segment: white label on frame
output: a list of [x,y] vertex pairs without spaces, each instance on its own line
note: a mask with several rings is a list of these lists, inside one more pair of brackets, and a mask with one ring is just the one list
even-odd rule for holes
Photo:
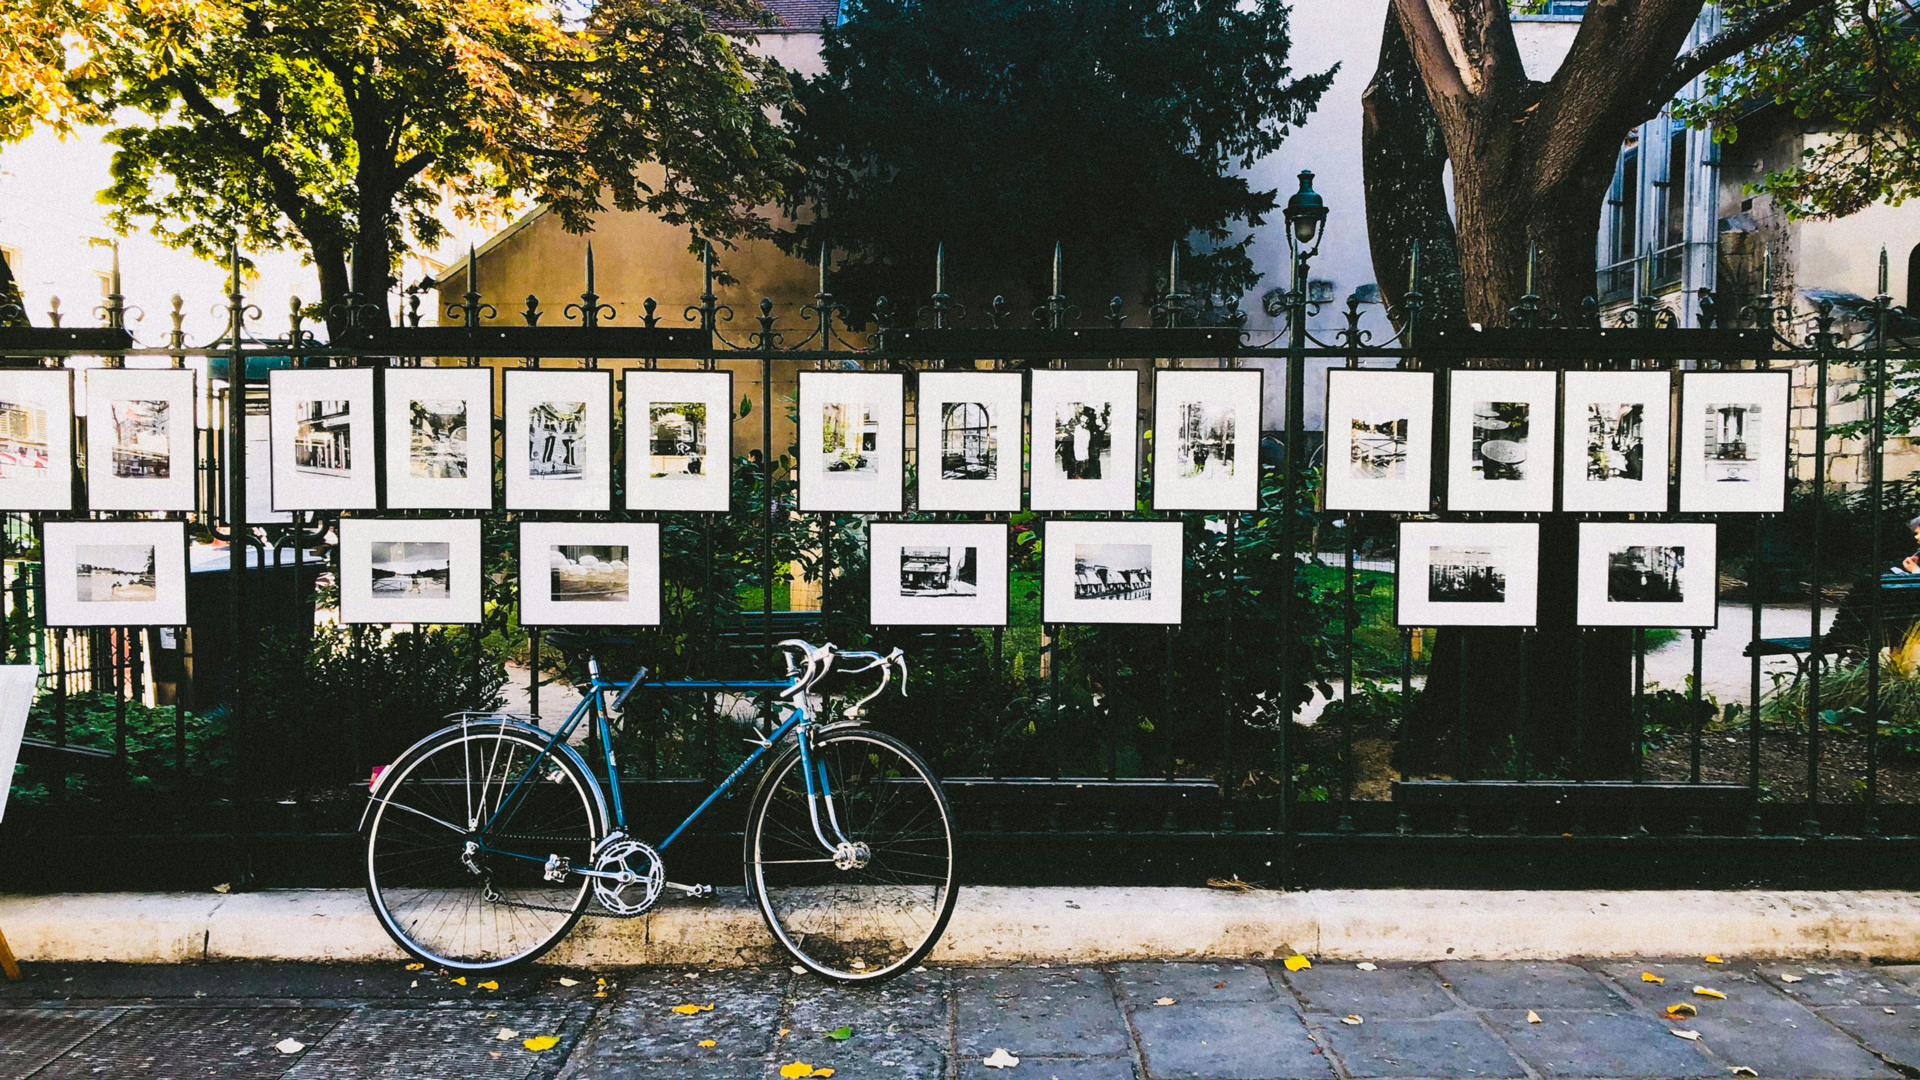
[[0,370],[0,509],[22,511],[71,509],[73,492],[72,401],[72,372],[65,370]]
[[730,508],[732,452],[732,373],[727,371],[673,371],[629,369],[623,374],[626,442],[626,504],[629,509],[642,510],[727,512]]
[[582,522],[524,522],[520,531],[521,622],[526,626],[559,627],[574,625],[619,626],[657,625],[660,621],[659,527],[658,523]]
[[356,369],[282,369],[269,372],[269,407],[271,420],[272,508],[276,511],[373,509],[377,504],[373,368]]
[[1671,628],[1713,627],[1717,624],[1718,586],[1716,527],[1712,524],[1639,522],[1590,523],[1580,524],[1577,587],[1578,625]]
[[1136,508],[1138,402],[1138,373],[1130,370],[1036,370],[1031,373],[1032,433],[1030,505],[1033,510],[1102,510],[1129,511]]
[[1450,511],[1541,512],[1553,510],[1555,480],[1554,459],[1558,405],[1558,374],[1546,371],[1473,370],[1452,372],[1449,387],[1449,464],[1447,504]]
[[1182,617],[1184,544],[1183,523],[1176,521],[1050,521],[1045,523],[1043,541],[1043,622],[1065,624],[1179,624]]
[[1668,508],[1671,393],[1671,378],[1665,371],[1642,372],[1567,372],[1564,377],[1564,422],[1562,456],[1562,510],[1579,512],[1665,512]]
[[1009,621],[1008,530],[1005,524],[875,523],[870,526],[870,622],[875,625],[1004,626]]
[[490,510],[493,506],[493,372],[489,367],[384,368],[386,506],[395,509],[455,509]]
[[799,383],[799,502],[803,512],[898,512],[903,508],[904,434],[904,377],[895,373],[800,372]]
[[1017,511],[1022,508],[1023,376],[1012,372],[927,372],[917,376],[918,509],[925,511]]
[[48,627],[112,626],[181,626],[187,624],[187,561],[184,523],[161,521],[114,522],[102,521],[47,522],[43,527]]
[[473,624],[481,621],[481,522],[476,519],[389,519],[345,518],[339,526],[341,620],[345,623]]
[[158,512],[196,509],[195,372],[188,370],[91,369],[86,372],[88,408],[88,488],[90,509]]
[[1533,523],[1460,523],[1414,522],[1400,525],[1395,593],[1397,625],[1419,627],[1468,626],[1531,626],[1536,623],[1538,598],[1539,526]]
[[1259,508],[1261,413],[1264,371],[1256,368],[1233,370],[1162,369],[1155,372],[1154,467],[1153,505],[1156,510],[1249,511]]
[[508,510],[532,509],[602,511],[611,509],[611,434],[612,372],[603,370],[508,370],[504,376],[506,407],[505,442],[505,501]]
[[1682,375],[1681,413],[1680,510],[1684,513],[1778,513],[1784,509],[1787,462],[1790,372],[1687,372]]
[[1327,453],[1323,498],[1327,510],[1428,512],[1432,507],[1433,404],[1434,376],[1429,372],[1352,369],[1329,370],[1325,422]]

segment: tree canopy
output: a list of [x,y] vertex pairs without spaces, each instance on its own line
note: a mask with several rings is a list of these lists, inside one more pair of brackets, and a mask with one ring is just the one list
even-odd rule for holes
[[954,280],[1042,294],[1051,244],[1061,240],[1075,273],[1118,287],[1164,265],[1171,244],[1199,229],[1215,243],[1188,266],[1234,296],[1257,281],[1244,240],[1233,241],[1234,227],[1259,224],[1276,203],[1276,192],[1257,190],[1235,170],[1272,151],[1316,106],[1334,72],[1295,77],[1289,64],[1289,8],[1269,0],[851,0],[844,24],[826,34],[823,74],[798,85],[787,123],[803,173],[788,191],[788,206],[813,214],[784,236],[790,250],[814,251],[823,238],[844,255],[835,292],[858,298],[922,290],[942,240],[953,258]]
[[[223,0],[175,6],[142,0],[23,0],[51,20],[95,29],[77,62],[16,44],[4,57],[8,115],[98,122],[135,109],[149,119],[116,127],[107,137],[117,146],[108,198],[120,228],[148,218],[161,239],[216,257],[235,233],[246,247],[303,247],[318,267],[323,304],[332,306],[351,289],[376,296],[386,293],[396,251],[406,244],[431,245],[444,236],[443,214],[500,211],[527,197],[549,205],[568,228],[583,232],[606,205],[649,212],[718,240],[771,231],[754,209],[777,198],[786,142],[769,115],[788,98],[785,72],[718,27],[765,22],[769,16],[754,0],[601,0],[576,24],[563,24],[554,5],[526,0]],[[48,87],[47,70],[61,74],[37,105],[22,100],[19,85]]]

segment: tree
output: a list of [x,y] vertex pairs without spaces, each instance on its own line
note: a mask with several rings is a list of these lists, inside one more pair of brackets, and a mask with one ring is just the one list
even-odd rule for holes
[[152,121],[113,129],[113,183],[106,193],[121,229],[147,217],[162,240],[217,258],[235,233],[247,247],[301,247],[314,261],[331,332],[343,330],[340,303],[351,290],[376,299],[387,294],[397,251],[409,244],[432,245],[445,234],[440,214],[505,209],[525,195],[551,206],[569,230],[586,231],[607,202],[622,210],[643,210],[716,240],[771,231],[752,208],[775,199],[786,146],[769,113],[787,98],[784,72],[717,28],[719,19],[755,24],[770,17],[754,0],[607,0],[591,7],[582,26],[562,25],[554,6],[520,0],[222,0],[183,10],[129,0],[29,0],[38,4],[103,7],[134,32],[109,36],[96,60],[64,77],[76,114],[92,119],[131,107]]
[[1292,76],[1287,6],[1271,0],[854,0],[843,25],[827,32],[824,73],[798,86],[787,124],[805,173],[787,194],[789,208],[811,207],[813,216],[784,235],[789,250],[813,252],[824,239],[843,255],[835,292],[864,302],[889,291],[897,298],[923,290],[939,242],[948,244],[955,282],[1036,298],[1050,292],[1046,263],[1053,241],[1062,241],[1075,281],[1134,282],[1164,265],[1171,245],[1198,229],[1212,242],[1187,268],[1221,295],[1238,295],[1257,280],[1244,241],[1230,240],[1236,224],[1257,225],[1276,204],[1276,192],[1256,190],[1234,170],[1273,150],[1313,110],[1334,72]]

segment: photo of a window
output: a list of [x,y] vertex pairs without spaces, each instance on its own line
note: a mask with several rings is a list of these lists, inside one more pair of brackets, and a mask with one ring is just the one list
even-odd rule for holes
[[65,370],[0,370],[0,510],[66,510],[72,507],[72,373]]
[[494,401],[492,370],[486,368],[422,367],[380,369],[384,398],[386,507],[397,509],[493,509],[494,446],[493,431]]
[[591,511],[611,509],[612,479],[612,371],[600,370],[540,370],[509,370],[505,374],[505,487],[507,508]]
[[998,626],[1007,624],[1009,595],[1007,554],[1009,533],[1005,524],[875,523],[869,527],[870,574],[870,621],[876,625]]
[[1074,624],[1112,623],[1177,624],[1181,621],[1184,573],[1184,526],[1180,521],[1049,521],[1044,525],[1042,605],[1044,622]]
[[343,623],[471,624],[481,621],[481,523],[476,519],[389,519],[344,517],[339,525],[340,607]]
[[1717,624],[1718,604],[1717,528],[1712,524],[1647,522],[1587,522],[1580,525],[1577,561],[1578,621],[1580,625],[1667,628],[1711,627]]
[[1022,486],[1023,376],[1012,372],[924,372],[916,379],[918,509],[987,512],[1020,510]]
[[275,511],[369,509],[378,505],[374,455],[374,388],[377,372],[372,368],[344,369],[281,369],[268,373],[272,469],[272,507]]
[[1502,523],[1404,522],[1400,525],[1395,583],[1396,624],[1426,628],[1456,626],[1532,626],[1536,620],[1539,573],[1539,525],[1532,523]]
[[196,467],[195,395],[196,373],[191,370],[165,369],[93,369],[86,371],[88,505],[95,510],[161,511],[195,509]]
[[904,377],[898,373],[802,372],[799,376],[799,502],[802,511],[897,512],[904,506]]
[[1562,508],[1569,511],[1616,512],[1662,512],[1669,508],[1670,432],[1672,382],[1665,371],[1627,372],[1566,372],[1564,382]]
[[1784,371],[1685,372],[1681,378],[1679,481],[1681,512],[1779,513],[1784,509],[1788,458],[1790,372]]
[[1260,476],[1259,443],[1262,426],[1263,371],[1256,369],[1233,370],[1161,369],[1154,376],[1153,473],[1153,506],[1160,510],[1248,511],[1258,508]]
[[45,523],[42,534],[45,562],[46,625],[50,627],[113,626],[181,626],[186,624],[186,536],[184,523],[164,521],[75,521]]
[[1035,510],[1131,510],[1137,502],[1138,374],[1131,370],[1041,370],[1031,372],[1031,414],[1032,418],[1031,505]]
[[1447,505],[1450,510],[1523,512],[1552,510],[1554,501],[1554,473],[1559,385],[1557,373],[1548,371],[1458,370],[1450,373],[1448,482]]
[[519,560],[521,619],[525,625],[547,627],[656,625],[660,619],[659,524],[651,523],[603,522],[523,522],[520,527]]
[[1324,504],[1328,510],[1367,510],[1425,512],[1431,510],[1434,442],[1434,376],[1430,372],[1333,368],[1328,373],[1325,419],[1327,467],[1324,472]]

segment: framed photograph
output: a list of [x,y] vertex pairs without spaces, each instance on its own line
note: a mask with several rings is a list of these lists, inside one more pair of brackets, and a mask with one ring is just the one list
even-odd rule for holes
[[88,491],[90,509],[158,512],[194,510],[196,501],[195,372],[189,369],[98,369],[86,371]]
[[626,508],[640,510],[727,512],[730,508],[733,377],[730,371],[666,371],[634,368],[624,373]]
[[505,374],[505,503],[508,510],[549,510],[604,511],[611,509],[612,370],[507,370]]
[[89,521],[45,522],[43,530],[47,627],[87,627],[184,626],[187,622],[187,559],[186,528],[184,522],[156,521]]
[[1022,506],[1023,376],[1015,372],[924,372],[917,377],[918,450],[917,507],[924,511],[1018,512]]
[[374,397],[374,368],[342,369],[277,369],[269,372],[273,509],[277,511],[377,509]]
[[1259,507],[1260,475],[1259,447],[1262,425],[1263,370],[1255,369],[1160,369],[1154,373],[1153,473],[1152,506],[1158,511],[1252,511]]
[[1647,628],[1710,628],[1717,625],[1718,574],[1715,524],[1633,522],[1615,523],[1581,523],[1578,548],[1577,623],[1583,626],[1627,626]]
[[1777,513],[1783,511],[1788,467],[1788,429],[1791,373],[1786,371],[1687,372],[1682,375],[1681,406],[1680,511],[1684,513]]
[[1530,626],[1536,623],[1538,592],[1539,526],[1534,523],[1473,523],[1407,522],[1400,525],[1395,593],[1397,625],[1419,627],[1484,626]]
[[1328,510],[1425,512],[1431,511],[1434,437],[1434,377],[1432,372],[1335,368],[1329,370],[1325,415],[1327,448],[1323,503]]
[[1577,512],[1665,512],[1669,507],[1671,377],[1664,371],[1586,372],[1568,371],[1563,380],[1562,510]]
[[1449,460],[1447,506],[1453,511],[1544,512],[1554,509],[1556,419],[1558,412],[1558,373],[1549,371],[1459,370],[1449,373]]
[[[246,451],[245,472],[246,514],[250,524],[285,524],[293,521],[293,513],[273,510],[271,424],[269,396],[264,386],[249,386],[246,396],[244,426]],[[231,468],[223,468],[221,480],[226,490],[227,501],[220,507],[220,521],[230,526],[231,519],[234,473]]]
[[1043,531],[1043,622],[1066,624],[1179,624],[1182,618],[1184,539],[1181,521],[1048,521]]
[[1008,528],[1005,524],[877,523],[869,525],[870,575],[870,621],[873,625],[1004,626],[1009,623]]
[[477,519],[403,519],[343,518],[339,526],[340,608],[343,623],[471,624],[481,622],[481,522]]
[[799,509],[804,512],[900,512],[903,508],[904,445],[904,378],[902,374],[802,371],[799,375]]
[[15,369],[0,371],[0,510],[19,511],[44,510],[64,511],[72,509],[73,427],[72,372],[67,370]]
[[653,523],[591,522],[523,522],[520,528],[520,619],[524,625],[537,627],[658,625],[660,621],[659,524]]
[[440,509],[485,510],[493,509],[493,447],[494,383],[490,367],[382,368],[385,432],[386,507],[394,509]]
[[1032,451],[1030,465],[1030,503],[1033,510],[1102,510],[1129,511],[1136,508],[1138,376],[1134,370],[1043,370],[1031,371]]

